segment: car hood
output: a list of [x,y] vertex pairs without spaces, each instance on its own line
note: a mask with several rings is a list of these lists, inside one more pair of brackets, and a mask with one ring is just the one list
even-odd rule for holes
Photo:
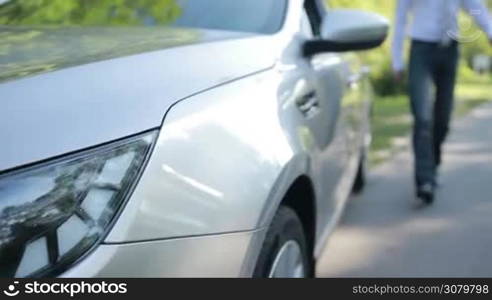
[[243,33],[192,29],[148,28],[65,28],[39,29],[29,28],[7,29],[3,26],[0,30],[0,134],[0,171],[6,170],[93,146],[158,127],[168,109],[178,101],[221,84],[271,67],[274,63],[270,37]]

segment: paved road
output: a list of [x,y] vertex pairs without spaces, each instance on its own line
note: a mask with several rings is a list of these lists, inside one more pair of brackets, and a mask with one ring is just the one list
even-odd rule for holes
[[454,124],[453,133],[446,148],[445,164],[441,176],[443,184],[437,196],[437,203],[431,208],[421,208],[412,203],[413,197],[411,157],[408,152],[403,153],[371,172],[367,189],[364,194],[350,201],[343,220],[335,233],[329,241],[322,257],[318,264],[318,277],[419,277],[436,276],[465,277],[492,276],[492,105],[486,105],[475,110],[469,117],[460,120]]

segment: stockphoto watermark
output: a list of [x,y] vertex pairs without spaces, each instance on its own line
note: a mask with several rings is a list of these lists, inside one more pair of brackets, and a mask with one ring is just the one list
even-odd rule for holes
[[109,283],[105,281],[97,282],[87,282],[83,281],[77,282],[42,282],[34,281],[24,282],[14,281],[3,290],[4,296],[13,297],[24,295],[38,295],[42,294],[47,295],[64,295],[72,297],[79,295],[90,295],[113,294],[111,295],[120,294],[126,294],[128,291],[126,283]]
[[473,19],[481,15],[483,12],[479,10],[472,10],[468,12],[470,16],[469,18],[464,17],[459,19],[459,30],[455,31],[451,30],[447,31],[447,35],[452,39],[460,43],[471,43],[475,42],[481,38],[483,34],[483,32],[477,28],[474,24]]

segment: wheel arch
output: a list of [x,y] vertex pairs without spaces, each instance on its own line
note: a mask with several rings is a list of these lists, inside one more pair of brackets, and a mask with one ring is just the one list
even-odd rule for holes
[[[287,183],[289,184],[282,185],[281,192],[277,190],[275,198],[280,200],[270,202],[261,219],[262,228],[264,228],[262,235],[257,237],[257,239],[252,243],[250,255],[245,261],[243,274],[251,275],[253,271],[252,269],[256,266],[258,257],[263,246],[264,239],[267,231],[271,224],[275,215],[281,206],[286,206],[294,210],[300,219],[303,226],[303,230],[306,236],[312,267],[311,269],[313,273],[310,276],[314,275],[314,251],[316,239],[316,221],[317,217],[316,210],[316,202],[314,186],[310,177],[305,173],[301,173],[296,176],[289,177],[290,180],[280,177],[278,181]],[[291,175],[294,173],[287,173]]]
[[310,253],[314,254],[315,241],[316,237],[316,203],[313,183],[309,177],[305,175],[301,175],[291,185],[280,204],[292,208],[298,215],[304,228],[303,228],[308,242]]

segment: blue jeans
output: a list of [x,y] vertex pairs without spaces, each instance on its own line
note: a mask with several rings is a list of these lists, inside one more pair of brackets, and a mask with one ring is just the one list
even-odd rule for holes
[[448,133],[454,104],[454,93],[459,54],[459,48],[456,42],[447,47],[443,47],[437,43],[422,42],[413,40],[411,50],[409,72],[409,90],[411,106],[414,119],[413,144],[415,159],[415,178],[417,186],[428,183],[436,184],[436,169],[441,163],[441,149]]

